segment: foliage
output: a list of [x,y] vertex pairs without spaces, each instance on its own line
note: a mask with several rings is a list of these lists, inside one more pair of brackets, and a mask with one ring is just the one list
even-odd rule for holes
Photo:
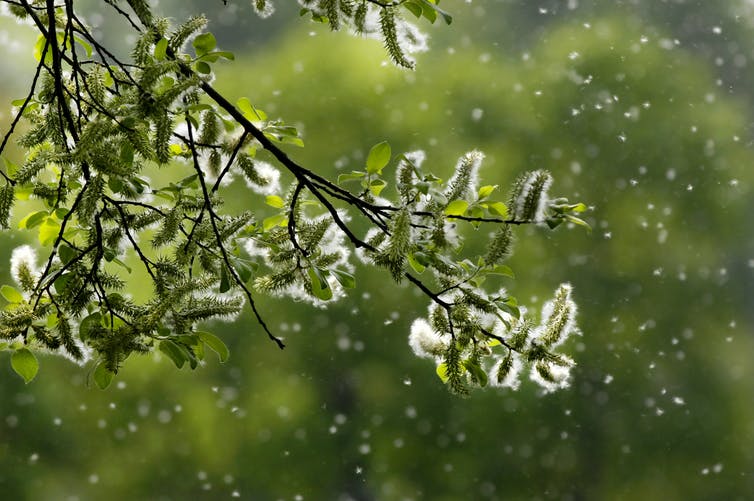
[[[4,395],[0,457],[4,494],[8,499],[142,499],[149,498],[334,499],[634,499],[747,499],[754,486],[750,475],[753,407],[745,396],[754,392],[750,257],[752,240],[747,219],[752,212],[752,153],[747,133],[752,111],[740,96],[754,87],[724,76],[752,39],[746,20],[723,15],[733,3],[600,2],[611,18],[592,13],[590,1],[543,16],[530,1],[474,1],[474,14],[454,9],[453,29],[432,30],[432,50],[417,57],[417,72],[379,64],[388,58],[379,43],[313,27],[306,20],[281,15],[289,3],[278,2],[278,15],[259,23],[240,16],[232,27],[211,24],[223,48],[236,52],[236,62],[215,67],[217,88],[228,96],[248,95],[271,116],[305,124],[306,149],[290,148],[294,157],[330,179],[362,167],[370,146],[388,137],[394,152],[426,150],[425,165],[442,178],[451,177],[455,156],[473,146],[484,152],[483,183],[505,189],[525,169],[547,168],[556,180],[553,190],[598,205],[587,217],[595,232],[549,232],[533,226],[516,228],[515,253],[504,263],[516,270],[517,280],[500,277],[511,292],[537,310],[562,280],[573,284],[583,338],[570,339],[563,350],[577,360],[570,388],[539,399],[536,384],[523,380],[519,391],[475,391],[473,399],[459,403],[441,386],[430,361],[417,361],[404,338],[416,316],[426,316],[427,303],[410,283],[394,286],[379,268],[356,266],[357,290],[322,311],[284,299],[257,297],[270,327],[289,341],[279,354],[246,313],[233,323],[204,326],[229,343],[233,357],[221,366],[208,354],[206,368],[178,375],[167,357],[130,357],[107,392],[83,391],[87,374],[68,360],[37,354],[43,367],[32,386],[13,374],[5,351],[0,394]],[[36,248],[36,233],[0,233],[0,272],[5,271],[12,248],[27,240]],[[242,181],[224,190],[224,211],[242,209],[253,196]],[[480,249],[495,227],[468,231],[464,250]],[[244,38],[284,24],[284,30],[262,44],[249,45]],[[13,63],[4,75],[22,74],[14,63],[32,59],[23,51],[5,58]],[[720,49],[680,31],[694,28],[719,42]],[[213,5],[218,16],[230,12],[219,3],[194,2],[200,10]],[[674,10],[666,19],[650,17],[658,9]],[[681,43],[670,50],[659,44],[666,37]],[[592,76],[592,83],[577,83],[573,75]],[[163,183],[172,168],[150,178]],[[723,35],[713,36],[710,23],[723,27]],[[228,45],[239,32],[245,40],[237,46]],[[273,210],[255,207],[262,219]],[[135,301],[146,297],[132,286]]]
[[[469,385],[517,385],[516,374],[524,362],[532,366],[532,378],[549,390],[566,385],[573,360],[553,351],[576,327],[569,285],[562,285],[543,313],[539,328],[513,296],[496,283],[490,293],[482,285],[494,275],[514,276],[504,262],[511,254],[513,226],[544,223],[552,229],[564,222],[586,224],[577,216],[588,207],[549,195],[552,176],[542,169],[520,176],[506,202],[494,197],[498,186],[478,184],[483,154],[474,150],[461,157],[448,181],[423,168],[423,151],[394,155],[387,141],[372,146],[362,170],[355,170],[332,181],[289,159],[282,145],[304,146],[296,129],[256,108],[246,97],[234,104],[214,87],[212,64],[235,56],[219,49],[202,16],[176,26],[154,15],[143,0],[129,0],[133,15],[112,4],[139,35],[126,62],[98,41],[78,15],[71,0],[58,7],[50,0],[10,5],[13,14],[33,24],[40,33],[35,48],[37,67],[27,97],[14,101],[18,111],[2,145],[13,135],[26,153],[18,165],[6,158],[0,205],[3,226],[8,227],[13,203],[29,199],[42,202],[19,220],[18,228],[34,232],[46,255],[41,264],[30,246],[15,249],[10,269],[17,286],[2,287],[8,305],[0,314],[0,335],[13,352],[12,367],[28,382],[37,372],[33,350],[55,351],[82,363],[94,358],[94,382],[104,389],[130,354],[158,350],[178,366],[198,367],[208,347],[227,360],[227,349],[219,338],[196,328],[207,319],[234,319],[247,302],[261,329],[282,349],[284,341],[267,326],[254,298],[259,293],[287,296],[323,306],[355,286],[350,248],[365,264],[386,269],[394,281],[412,283],[431,301],[428,320],[417,320],[409,340],[416,353],[438,358],[438,373],[452,391],[465,394]],[[396,3],[332,1],[304,2],[304,12],[336,29],[345,24],[362,33],[382,35],[389,56],[398,66],[413,67],[407,54],[422,47],[418,30],[398,17]],[[236,213],[223,210],[225,188],[241,178],[258,197],[254,209],[274,208],[268,218],[247,210]],[[464,253],[461,226],[495,225],[499,228],[482,254]],[[432,1],[402,3],[409,12],[434,22],[438,15],[450,23],[451,18]],[[152,296],[138,302],[128,291],[143,279],[151,284]],[[170,168],[169,182],[158,184],[150,179]],[[365,237],[358,236],[353,221],[369,223]],[[254,3],[261,15],[270,12],[266,1]],[[289,187],[280,189],[281,167]],[[394,187],[386,173],[395,169]],[[262,159],[271,155],[278,168]],[[26,128],[14,132],[22,118]]]

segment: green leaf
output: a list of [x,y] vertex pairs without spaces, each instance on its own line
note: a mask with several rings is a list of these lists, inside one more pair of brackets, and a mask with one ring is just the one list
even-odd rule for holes
[[28,229],[32,229],[37,226],[41,224],[46,219],[49,214],[48,211],[38,211],[27,214],[18,224],[19,229],[25,228]]
[[99,363],[95,368],[93,374],[93,378],[96,384],[101,390],[105,390],[110,384],[115,374],[112,371],[108,370],[104,363]]
[[391,147],[385,140],[373,146],[367,156],[366,167],[368,173],[372,174],[376,173],[381,174],[382,169],[389,163],[391,156]]
[[192,43],[192,44],[196,51],[197,56],[201,56],[211,51],[216,47],[217,43],[216,39],[212,33],[203,33],[195,38]]
[[432,9],[438,13],[443,19],[447,25],[451,24],[453,19],[451,15],[439,7],[434,1],[426,0],[420,0],[424,6]]
[[414,255],[414,253],[409,253],[407,257],[409,264],[417,273],[421,274],[426,268],[426,267],[419,262]]
[[74,36],[74,38],[75,42],[82,46],[86,52],[88,58],[92,58],[93,49],[91,45],[87,42],[81,38],[77,36]]
[[[38,37],[34,47],[33,54],[36,61],[38,62],[41,60],[47,40],[44,35],[40,34]],[[50,47],[48,47],[45,56],[45,64],[52,64],[52,51]]]
[[485,185],[487,186],[482,186],[478,191],[478,197],[481,199],[488,197],[498,186],[496,185]]
[[250,265],[242,261],[238,260],[234,260],[233,265],[238,274],[241,281],[245,283],[249,281],[252,276],[252,269]]
[[53,245],[59,235],[61,227],[60,223],[55,218],[50,216],[45,219],[39,229],[38,240],[42,246],[46,246]]
[[336,279],[344,288],[349,289],[355,288],[356,284],[355,279],[353,275],[345,271],[337,269],[331,269],[330,272],[334,275]]
[[411,1],[403,3],[403,6],[418,18],[421,17],[423,9],[422,8],[419,4],[412,2],[414,1]]
[[576,213],[580,213],[585,211],[589,208],[583,203],[579,203],[573,205],[569,207],[571,211],[572,212]]
[[339,175],[337,180],[338,184],[341,184],[349,181],[358,180],[366,176],[366,173],[361,171],[353,171],[350,173],[345,173]]
[[504,203],[500,202],[491,202],[486,204],[491,214],[495,214],[502,218],[508,218],[508,208]]
[[468,208],[469,204],[464,200],[459,199],[451,202],[447,206],[444,211],[446,215],[455,216],[460,216],[464,214]]
[[[484,217],[484,210],[480,207],[475,205],[471,209],[471,217],[480,219]],[[483,223],[480,221],[472,221],[471,224],[476,228],[477,228]]]
[[463,363],[466,368],[469,372],[476,380],[481,387],[485,387],[488,383],[488,377],[486,373],[479,364],[474,362],[470,360],[465,360]]
[[308,268],[307,272],[311,282],[313,295],[319,299],[325,301],[330,300],[333,296],[332,290],[327,281],[327,272],[313,266]]
[[219,288],[219,292],[222,293],[226,292],[231,288],[228,272],[226,267],[222,265],[221,272],[221,278]]
[[571,215],[566,215],[565,217],[567,221],[584,227],[585,227],[590,233],[592,229],[590,225],[585,221],[581,219]]
[[376,197],[380,195],[381,191],[387,186],[387,182],[382,179],[375,179],[370,182],[369,190],[372,195]]
[[11,366],[14,371],[23,378],[27,385],[36,375],[39,368],[39,364],[34,354],[26,348],[20,348],[13,353],[11,357]]
[[277,226],[285,226],[288,220],[287,215],[283,214],[278,214],[267,218],[263,220],[263,228],[265,232],[266,232]]
[[8,285],[3,285],[0,289],[0,293],[8,302],[13,304],[22,303],[24,299],[23,295],[17,290],[15,288]]
[[265,203],[270,206],[278,209],[282,209],[284,205],[284,201],[281,197],[274,195],[268,195],[267,197],[266,195]]
[[210,348],[217,353],[220,361],[222,363],[226,362],[229,358],[230,353],[224,342],[218,337],[208,332],[198,331],[196,334],[202,342],[203,342]]
[[115,258],[111,261],[114,263],[125,269],[129,274],[132,273],[132,268],[126,264],[126,263],[121,260],[117,258]]
[[438,365],[436,369],[436,373],[443,383],[447,383],[449,379],[449,377],[447,373],[447,365],[446,363],[442,363]]
[[187,354],[180,348],[178,344],[170,340],[164,340],[160,342],[159,347],[160,351],[162,352],[171,359],[178,369],[182,368],[185,363],[188,359]]
[[161,61],[165,59],[168,46],[168,40],[165,38],[161,38],[155,46],[154,51],[154,55],[155,59]]
[[501,310],[511,315],[515,318],[520,318],[521,316],[520,310],[517,305],[513,302],[508,301],[503,303],[497,303]]
[[508,266],[500,264],[493,267],[488,273],[491,274],[501,275],[506,276],[511,278],[515,278],[515,275],[512,269]]
[[102,326],[102,314],[98,311],[96,311],[84,318],[81,322],[79,329],[79,335],[83,342],[89,338],[89,333],[93,328]]
[[422,15],[433,25],[437,18],[437,13],[434,9],[427,7],[426,7],[422,9]]
[[[3,157],[2,159],[6,170],[5,173],[12,177],[18,170],[18,165],[7,159]],[[23,99],[18,100],[14,100],[12,104],[19,107],[27,100]]]
[[242,96],[236,103],[236,105],[246,118],[252,121],[264,121],[267,119],[267,115],[262,111],[255,108],[251,103],[248,98]]
[[58,256],[60,256],[60,262],[64,264],[70,263],[76,256],[76,251],[72,249],[72,248],[65,244],[60,244],[58,247]]
[[206,62],[202,61],[199,61],[195,63],[195,68],[198,73],[203,74],[209,74],[211,73],[211,69],[210,65]]

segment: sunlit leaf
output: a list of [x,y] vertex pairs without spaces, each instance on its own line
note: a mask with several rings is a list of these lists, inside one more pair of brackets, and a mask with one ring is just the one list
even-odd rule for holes
[[217,43],[215,36],[211,33],[203,33],[198,36],[193,40],[192,44],[196,51],[197,56],[201,56],[211,51],[216,47]]
[[278,214],[267,218],[263,220],[263,228],[265,232],[266,232],[277,226],[286,226],[288,218],[286,214]]
[[270,206],[275,208],[282,209],[284,205],[284,201],[281,197],[274,195],[268,195],[265,199],[265,203]]
[[38,236],[39,243],[43,246],[50,246],[55,242],[60,232],[61,226],[59,221],[53,217],[47,217],[40,226]]
[[464,214],[468,208],[469,204],[464,200],[455,200],[449,203],[444,212],[446,215],[455,216],[460,216]]
[[488,196],[494,192],[497,187],[497,185],[486,185],[479,188],[478,192],[478,196],[480,199],[488,197]]
[[369,189],[370,193],[376,197],[379,196],[382,191],[387,185],[386,181],[382,179],[375,179],[370,182]]
[[37,211],[28,214],[20,221],[18,225],[19,229],[32,229],[37,226],[41,224],[49,215],[48,211]]
[[449,379],[447,368],[447,364],[446,363],[442,363],[438,365],[436,369],[436,373],[443,383],[447,383]]
[[155,44],[154,51],[154,55],[155,59],[161,61],[165,59],[168,46],[168,41],[166,38],[162,38]]
[[8,285],[3,285],[0,289],[0,294],[10,303],[23,303],[24,299],[23,295],[17,290],[13,287]]
[[366,167],[367,172],[371,174],[380,174],[383,168],[389,163],[391,156],[391,147],[385,140],[373,146],[367,156]]
[[23,378],[27,385],[36,376],[39,366],[38,360],[32,352],[26,348],[20,348],[11,355],[11,366],[14,371]]
[[487,205],[490,213],[494,214],[504,219],[508,217],[508,209],[506,205],[501,202],[489,202],[485,205]]

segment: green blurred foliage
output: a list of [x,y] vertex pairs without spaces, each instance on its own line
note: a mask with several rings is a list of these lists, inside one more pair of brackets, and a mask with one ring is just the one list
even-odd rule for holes
[[[554,192],[591,202],[594,232],[524,229],[512,263],[518,279],[502,283],[523,299],[547,298],[564,279],[574,284],[583,334],[568,347],[579,364],[572,389],[541,397],[528,383],[517,393],[485,390],[464,401],[448,394],[429,363],[415,358],[406,345],[409,323],[428,306],[411,290],[360,269],[354,297],[325,311],[269,298],[259,305],[290,347],[279,353],[250,318],[211,327],[231,345],[231,359],[224,367],[211,360],[203,370],[177,373],[169,360],[132,359],[118,376],[123,383],[104,393],[95,389],[84,369],[47,357],[36,381],[27,387],[1,363],[0,486],[6,499],[217,499],[237,495],[246,499],[509,499],[746,499],[754,489],[751,471],[754,437],[751,294],[754,247],[750,226],[753,173],[748,99],[717,85],[713,67],[683,46],[664,42],[664,25],[600,14],[597,8],[585,27],[582,19],[549,19],[545,37],[522,46],[464,42],[433,45],[413,74],[390,67],[378,43],[296,29],[259,54],[243,58],[219,72],[217,83],[231,98],[246,96],[270,115],[301,123],[307,147],[289,153],[304,165],[331,176],[361,165],[370,145],[387,138],[396,153],[422,147],[435,174],[447,177],[459,155],[475,147],[488,154],[482,172],[485,183],[507,185],[520,171],[547,167],[555,176]],[[2,235],[0,262],[6,262],[15,241]],[[230,203],[241,207],[248,195],[240,186]]]

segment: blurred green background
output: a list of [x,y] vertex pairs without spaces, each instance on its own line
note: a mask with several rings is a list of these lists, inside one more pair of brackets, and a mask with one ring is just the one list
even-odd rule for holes
[[[754,166],[754,8],[747,1],[676,1],[494,0],[442,3],[455,17],[452,27],[429,26],[431,51],[418,57],[418,70],[406,73],[391,66],[379,42],[357,39],[296,18],[297,5],[278,3],[278,13],[266,21],[256,19],[246,2],[161,2],[160,9],[177,19],[208,8],[214,17],[210,29],[240,60],[218,69],[216,85],[232,98],[245,96],[268,113],[300,125],[307,147],[289,153],[302,164],[327,176],[358,167],[371,144],[388,139],[396,152],[425,149],[432,172],[447,177],[459,156],[474,147],[486,152],[483,180],[504,186],[525,169],[548,168],[555,176],[554,192],[595,206],[588,218],[595,231],[519,228],[517,251],[510,263],[518,278],[507,286],[523,303],[541,304],[563,280],[574,285],[583,335],[565,348],[579,362],[571,389],[543,396],[527,381],[518,392],[486,389],[462,400],[447,393],[428,361],[415,358],[407,346],[408,326],[428,305],[411,288],[396,286],[382,274],[357,269],[358,291],[325,311],[273,298],[261,301],[268,321],[289,345],[280,353],[247,315],[235,323],[210,326],[232,347],[231,360],[223,366],[213,360],[195,372],[177,371],[168,359],[130,359],[107,392],[87,384],[88,369],[51,357],[43,358],[39,377],[27,387],[11,370],[5,353],[0,360],[0,497],[11,500],[184,499],[318,500],[603,499],[751,500],[754,487],[754,235],[752,231]],[[22,27],[0,17],[2,103],[24,95],[32,59]],[[113,42],[122,44],[123,34],[93,6],[86,14]],[[28,236],[0,234],[0,264]],[[240,188],[229,196],[228,204],[241,208],[249,196]],[[469,237],[481,246],[488,233],[481,229]],[[0,121],[6,131],[10,109],[4,104]]]

